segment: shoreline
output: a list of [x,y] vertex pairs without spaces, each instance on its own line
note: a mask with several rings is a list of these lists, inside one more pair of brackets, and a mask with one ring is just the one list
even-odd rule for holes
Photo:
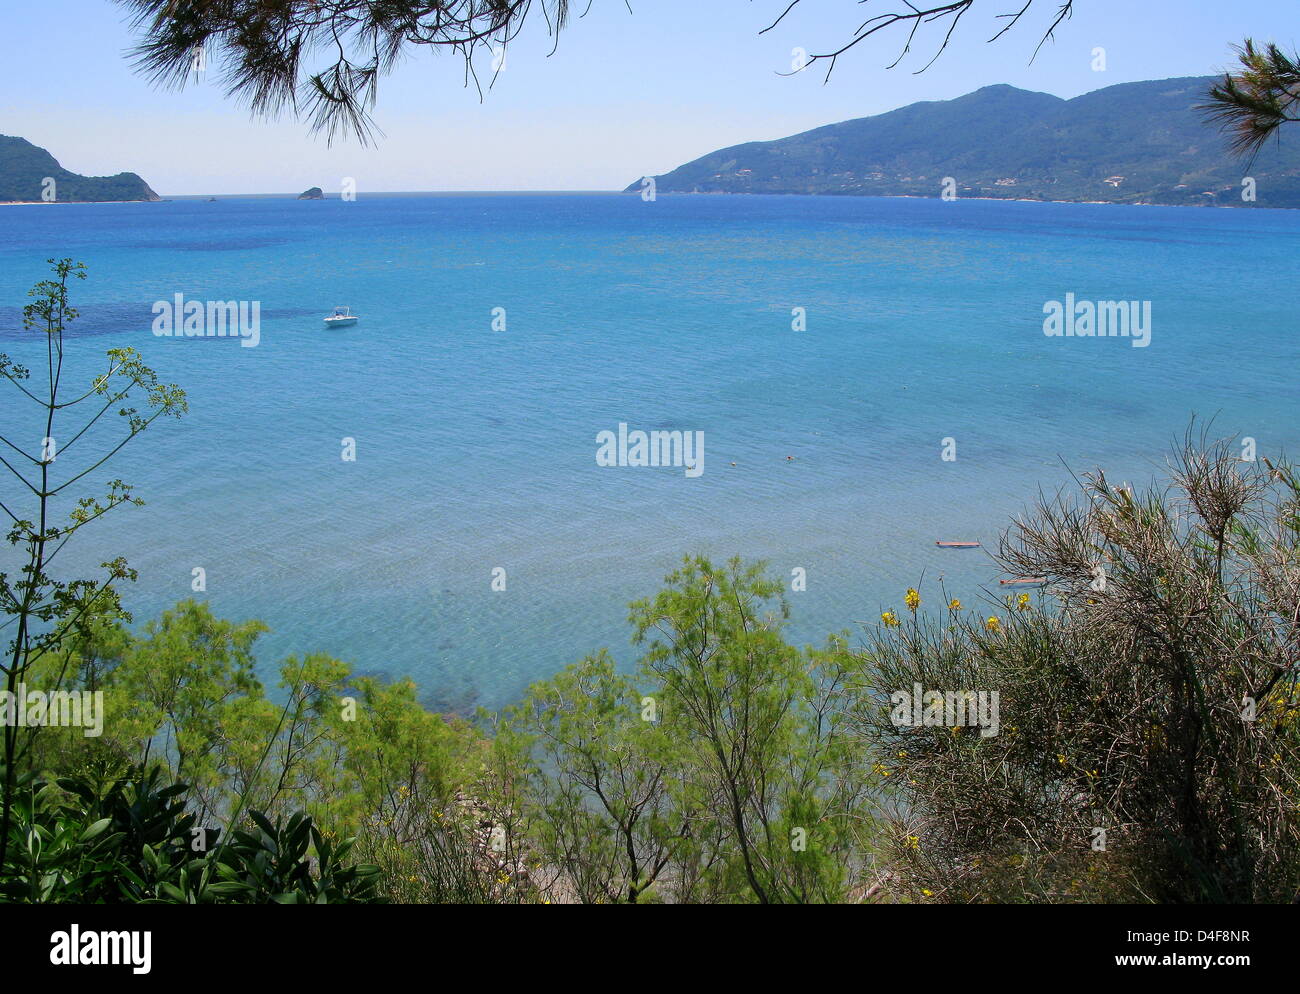
[[164,200],[0,200],[0,207],[71,207],[76,204],[161,204],[167,202]]
[[[1148,207],[1179,209],[1269,210],[1288,211],[1300,210],[1300,206],[1276,206],[1209,203],[1175,204],[1146,201],[1134,202],[1069,200],[998,197],[966,196],[955,199],[996,203],[1047,204],[1085,206]],[[709,192],[659,191],[658,196],[679,197],[807,197],[822,199],[881,199],[942,200],[941,197],[910,194],[829,194],[713,191]],[[375,197],[467,196],[613,196],[636,195],[638,191],[619,190],[601,191],[563,191],[377,191],[368,195]],[[223,195],[185,194],[161,198],[156,201],[138,200],[116,201],[0,201],[0,207],[11,206],[99,205],[161,203],[183,200],[234,199],[301,199],[299,195],[287,194],[227,194]],[[337,199],[326,197],[322,200]]]
[[[1224,210],[1300,210],[1300,204],[1295,207],[1265,207],[1259,204],[1159,204],[1151,200],[1126,201],[1112,200],[1045,200],[1028,196],[959,196],[953,200],[978,200],[994,204],[1072,204],[1076,207],[1163,207],[1202,210],[1206,208]],[[696,190],[658,190],[655,196],[812,196],[819,199],[864,200],[944,200],[939,196],[928,196],[921,194],[765,194],[754,194],[750,192],[721,190],[708,191]],[[640,190],[619,190],[620,194],[640,194]]]
[[30,206],[85,205],[102,204],[100,205],[115,204],[151,203],[159,203],[166,202],[162,199],[153,201],[147,200],[105,201],[0,201],[0,206]]

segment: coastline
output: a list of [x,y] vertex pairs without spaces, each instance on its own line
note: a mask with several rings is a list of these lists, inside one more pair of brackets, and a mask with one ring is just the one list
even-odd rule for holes
[[[1028,198],[966,196],[955,198],[961,200],[1000,203],[1049,204],[1088,206],[1151,207],[1190,209],[1261,210],[1295,211],[1300,207],[1213,203],[1162,203],[1151,201],[1124,202],[1107,200],[1063,200]],[[857,194],[715,191],[658,191],[658,196],[675,197],[803,197],[853,199],[892,199],[942,200],[942,197],[911,194]],[[377,197],[398,196],[561,195],[589,195],[596,194],[619,195],[637,194],[635,189],[602,191],[380,191],[370,194]],[[0,201],[0,207],[9,206],[95,205],[161,203],[177,199],[207,201],[210,194],[186,194],[153,200],[90,201]],[[300,195],[289,194],[220,194],[224,199],[252,198],[259,199],[302,199]]]
[[104,204],[158,203],[164,202],[163,198],[156,200],[91,201],[0,201],[0,206],[39,206]]
[[[1151,201],[1075,200],[973,196],[958,196],[955,200],[1009,203],[1146,207],[1202,209],[1300,210],[1300,207],[1280,206],[1267,206],[1258,204],[1184,203],[1163,203]],[[875,194],[709,191],[658,190],[656,195],[660,197],[692,196],[711,197],[733,197],[802,196],[822,198],[859,199],[893,199],[944,200],[939,196],[912,194]],[[638,194],[640,190],[628,188],[618,192],[625,194]]]

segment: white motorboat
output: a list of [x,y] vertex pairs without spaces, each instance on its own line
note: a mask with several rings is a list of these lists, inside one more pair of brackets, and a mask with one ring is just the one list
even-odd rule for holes
[[341,327],[349,327],[355,325],[360,318],[351,314],[349,307],[340,306],[335,308],[332,314],[324,319],[324,323],[326,327],[336,328]]

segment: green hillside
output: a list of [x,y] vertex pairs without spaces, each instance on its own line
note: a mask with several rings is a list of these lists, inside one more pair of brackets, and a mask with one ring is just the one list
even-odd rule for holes
[[159,201],[159,196],[136,173],[123,173],[106,177],[87,177],[63,169],[50,153],[22,138],[0,135],[0,202],[17,201],[41,201],[46,177],[54,178],[55,199],[60,202]]
[[[1003,85],[990,86],[951,101],[917,103],[881,115],[842,122],[775,141],[749,143],[713,152],[656,178],[658,192],[827,194],[897,196],[939,196],[945,176],[954,179],[957,196],[1127,203],[1251,205],[1242,199],[1244,175],[1254,177],[1258,207],[1300,207],[1300,141],[1266,149],[1250,167],[1229,155],[1220,133],[1197,111],[1215,77],[1192,77],[1115,85],[1068,100]],[[628,190],[641,189],[639,179]]]

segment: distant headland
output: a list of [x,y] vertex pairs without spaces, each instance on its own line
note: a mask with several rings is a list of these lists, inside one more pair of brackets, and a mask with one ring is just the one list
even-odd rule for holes
[[22,138],[0,135],[0,203],[156,202],[162,200],[139,175],[129,172],[103,177],[83,176],[64,169],[50,153]]
[[312,187],[299,195],[297,199],[302,200],[321,200],[325,199],[322,189],[319,187]]
[[[1003,85],[989,86],[954,100],[915,103],[884,114],[837,123],[778,140],[749,142],[712,152],[653,179],[657,193],[748,193],[937,197],[1133,204],[1300,207],[1300,143],[1266,148],[1249,167],[1231,156],[1221,135],[1200,109],[1217,77],[1192,77],[1113,85],[1069,100]],[[627,191],[649,190],[649,180],[636,180]]]

